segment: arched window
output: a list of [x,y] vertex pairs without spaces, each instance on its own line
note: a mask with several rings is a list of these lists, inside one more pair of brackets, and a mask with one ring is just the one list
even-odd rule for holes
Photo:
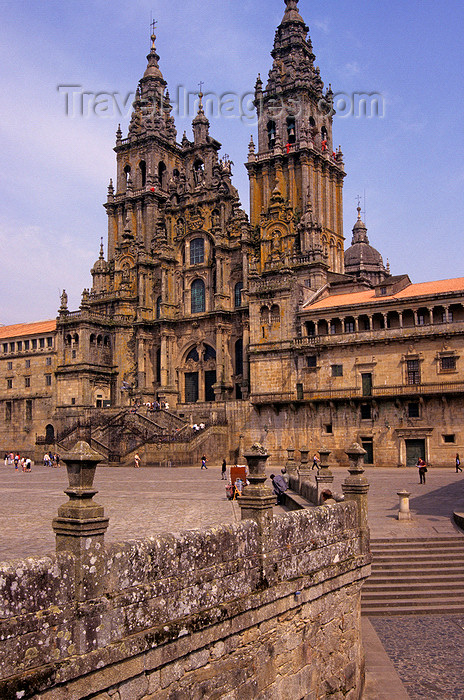
[[54,443],[55,439],[55,433],[53,425],[49,424],[47,425],[46,426],[46,435],[45,433],[46,444],[50,444]]
[[323,126],[321,130],[321,144],[322,150],[323,152],[328,150],[329,146],[328,141],[328,134],[327,130],[325,126]]
[[142,159],[139,164],[140,175],[141,187],[145,187],[146,185],[146,162]]
[[158,166],[158,177],[160,188],[163,189],[165,188],[166,180],[166,167],[165,162],[161,161]]
[[262,308],[261,306],[260,317],[261,323],[262,325],[266,325],[270,323],[269,311],[268,307],[264,306]]
[[286,123],[287,125],[287,135],[288,143],[293,145],[296,141],[296,127],[295,118],[293,117],[287,117]]
[[235,375],[243,375],[243,341],[240,337],[235,344]]
[[103,336],[99,335],[97,337],[97,345],[100,346],[101,346],[102,342],[102,337]]
[[242,294],[243,284],[240,280],[240,282],[236,283],[234,290],[234,304],[235,308],[241,307],[242,303]]
[[125,177],[126,185],[126,187],[129,180],[131,172],[131,166],[127,164],[124,168]]
[[96,340],[96,336],[93,334],[91,334],[90,337],[90,344],[95,344]]
[[158,296],[156,300],[156,319],[160,319],[161,315],[161,296]]
[[192,284],[191,289],[191,312],[192,314],[205,312],[205,285],[203,281],[197,278]]
[[205,345],[204,357],[204,361],[206,361],[212,359],[216,359],[216,351],[211,346],[207,345]]
[[190,264],[193,265],[200,264],[204,262],[204,238],[195,238],[190,243]]
[[274,121],[269,121],[267,125],[268,141],[268,147],[270,151],[274,148],[276,141],[276,125]]
[[73,340],[76,345],[79,343],[79,336],[76,332],[73,337]]
[[186,358],[186,361],[192,360],[194,362],[198,362],[199,360],[199,355],[198,351],[196,347],[193,347],[189,352]]
[[271,308],[271,313],[270,311],[271,317],[271,323],[279,323],[280,321],[280,307],[277,305],[273,305]]
[[309,126],[312,132],[316,126],[315,118],[311,117],[309,119]]
[[110,338],[107,336],[105,336],[103,341],[104,347],[110,347]]

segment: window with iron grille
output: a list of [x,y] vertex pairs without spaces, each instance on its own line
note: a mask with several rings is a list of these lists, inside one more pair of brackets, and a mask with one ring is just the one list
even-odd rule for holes
[[407,360],[407,381],[408,385],[415,385],[420,384],[420,367],[419,360]]
[[440,367],[441,371],[452,371],[456,370],[456,357],[454,356],[446,356],[448,357],[444,357],[440,358]]

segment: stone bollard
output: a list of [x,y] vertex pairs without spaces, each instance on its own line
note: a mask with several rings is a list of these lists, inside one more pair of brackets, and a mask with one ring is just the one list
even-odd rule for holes
[[324,448],[319,449],[320,461],[320,465],[319,470],[316,476],[317,492],[317,504],[321,505],[321,493],[334,483],[334,477],[328,466],[328,458],[331,451]]
[[295,448],[289,447],[287,450],[288,455],[286,464],[285,465],[286,470],[289,475],[295,475],[298,470],[296,462],[294,456]]
[[104,459],[84,441],[78,441],[70,452],[61,455],[66,464],[69,486],[65,491],[70,500],[58,508],[58,517],[53,520],[53,528],[56,535],[56,552],[70,552],[75,558],[75,594],[77,600],[82,601],[100,596],[104,588],[104,536],[109,520],[104,515],[104,508],[93,501],[93,496],[98,492],[93,487],[96,465]]
[[311,470],[309,464],[309,448],[305,447],[299,448],[301,456],[301,461],[298,469],[299,481],[299,488],[301,494],[301,482],[305,480],[309,480],[311,474]]
[[357,505],[358,519],[358,526],[361,532],[362,544],[363,551],[368,551],[369,545],[368,506],[367,496],[369,489],[369,484],[367,479],[364,475],[364,456],[366,452],[358,443],[354,443],[346,450],[349,460],[349,470],[350,476],[345,479],[342,488],[346,501],[355,501]]
[[397,518],[400,521],[411,521],[411,515],[409,503],[409,498],[411,494],[404,489],[396,493],[399,497],[399,510]]
[[276,501],[275,495],[269,486],[264,483],[267,479],[266,472],[266,465],[269,455],[264,447],[257,443],[252,446],[250,451],[244,454],[249,469],[248,478],[249,484],[244,486],[241,496],[237,498],[241,511],[241,519],[252,519],[258,524],[260,532],[263,533],[271,527],[273,516],[273,506]]

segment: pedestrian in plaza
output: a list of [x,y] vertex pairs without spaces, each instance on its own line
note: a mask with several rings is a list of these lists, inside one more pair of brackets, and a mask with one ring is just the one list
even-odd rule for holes
[[134,457],[134,468],[140,468],[140,457],[137,452]]
[[57,467],[60,467],[60,456],[57,452],[55,455],[55,462]]
[[277,504],[280,505],[283,501],[283,495],[288,488],[288,486],[284,479],[282,475],[277,475],[271,474],[270,478],[272,482],[274,492],[277,497]]
[[221,470],[221,480],[226,480],[226,461],[224,458],[222,463]]
[[19,454],[15,454],[14,458],[14,462],[15,470],[18,471],[18,467],[20,459],[20,458]]
[[456,473],[461,472],[462,472],[462,468],[460,466],[460,460],[459,453],[456,453],[455,463],[456,469]]
[[425,461],[420,458],[419,458],[417,463],[416,465],[418,468],[419,472],[420,484],[424,484],[426,483],[426,479],[425,475],[427,471],[427,467]]
[[204,469],[207,469],[206,463],[207,461],[207,459],[205,455],[203,455],[201,459],[201,471],[204,467]]
[[316,452],[313,457],[312,471],[315,468],[319,471],[320,460],[317,454]]
[[25,471],[27,472],[31,472],[32,461],[31,460],[28,456],[25,460]]

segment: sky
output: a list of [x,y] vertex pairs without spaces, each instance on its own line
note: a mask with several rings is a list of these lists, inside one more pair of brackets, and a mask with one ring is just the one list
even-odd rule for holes
[[[152,15],[157,21],[157,46],[162,71],[173,99],[184,90],[194,92],[202,80],[205,93],[236,95],[229,114],[210,115],[210,131],[233,161],[234,183],[248,212],[248,183],[245,165],[251,133],[256,143],[256,125],[248,108],[258,71],[266,81],[275,31],[283,16],[284,0],[110,0],[44,0],[3,3],[0,31],[1,98],[0,103],[0,240],[3,272],[0,276],[0,324],[12,324],[56,317],[61,289],[67,289],[70,310],[78,309],[83,288],[91,286],[90,268],[98,257],[101,236],[106,250],[107,224],[104,207],[109,179],[115,176],[115,134],[119,121],[126,136],[130,112],[130,96],[145,71]],[[464,171],[464,90],[463,47],[464,3],[460,0],[367,2],[363,0],[300,0],[299,9],[308,26],[323,81],[332,85],[339,111],[334,120],[334,145],[341,144],[345,162],[344,213],[346,248],[351,244],[351,231],[356,219],[357,198],[359,194],[370,242],[389,261],[392,274],[408,273],[414,282],[463,276]],[[378,94],[382,115],[364,116],[356,108],[356,94]],[[193,113],[175,117],[179,141],[185,128],[190,137]]]

